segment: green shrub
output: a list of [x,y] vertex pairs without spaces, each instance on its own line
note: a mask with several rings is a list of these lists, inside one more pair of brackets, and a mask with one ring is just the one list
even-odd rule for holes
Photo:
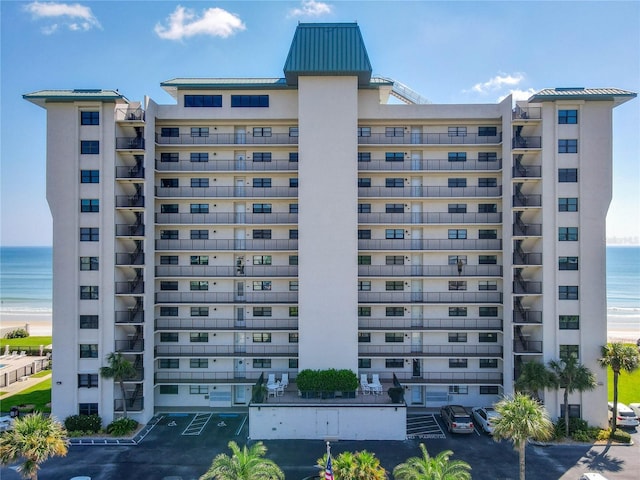
[[611,433],[609,438],[614,441],[616,441],[622,443],[630,443],[631,441],[631,435],[623,430],[617,429],[615,432]]
[[64,422],[65,427],[69,432],[76,431],[88,432],[90,434],[99,432],[102,426],[102,418],[98,415],[74,415],[66,418]]
[[17,329],[10,332],[5,335],[5,338],[10,339],[22,338],[26,338],[29,337],[29,333],[24,329]]
[[609,439],[610,433],[610,429],[599,429],[596,439],[597,440],[601,441]]
[[113,421],[112,423],[107,426],[107,433],[108,433],[114,436],[120,436],[127,435],[134,431],[138,427],[138,422],[130,418],[123,417]]
[[356,390],[358,385],[358,379],[356,374],[352,371],[348,369],[335,370],[337,369],[316,370],[306,369],[299,372],[296,378],[296,383],[300,391],[318,391],[331,392],[340,391],[347,392]]
[[[584,420],[579,418],[569,417],[569,436],[572,437],[575,432],[580,431],[587,431],[589,427],[587,422]],[[560,439],[565,437],[565,425],[564,418],[560,417],[556,422],[554,426],[554,438]]]

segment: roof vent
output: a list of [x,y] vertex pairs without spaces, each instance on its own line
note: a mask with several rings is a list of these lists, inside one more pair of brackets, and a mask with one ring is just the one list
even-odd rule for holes
[[74,89],[73,92],[76,93],[100,93],[103,91],[100,89]]
[[558,91],[572,91],[581,90],[585,90],[585,87],[556,87],[555,90]]

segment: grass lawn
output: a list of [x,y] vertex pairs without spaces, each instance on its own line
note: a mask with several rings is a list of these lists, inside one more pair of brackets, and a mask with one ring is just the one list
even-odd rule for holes
[[[625,404],[634,403],[640,403],[640,368],[631,373],[623,372],[618,376],[618,401]],[[608,369],[608,400],[613,401],[613,373],[611,369]]]
[[19,393],[0,399],[0,411],[8,412],[12,406],[27,405],[34,405],[34,410],[42,412],[51,412],[50,406],[45,405],[51,402],[51,386],[52,384],[51,377]]
[[0,349],[3,354],[6,345],[9,345],[10,350],[19,350],[21,346],[24,347],[33,347],[37,348],[41,345],[50,345],[52,342],[52,336],[31,336],[26,338],[8,339],[4,338],[0,339]]

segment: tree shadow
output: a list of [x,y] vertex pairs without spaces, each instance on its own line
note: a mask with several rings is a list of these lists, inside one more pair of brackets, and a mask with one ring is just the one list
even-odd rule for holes
[[603,451],[599,453],[592,450],[588,451],[580,463],[588,467],[590,471],[603,472],[619,472],[624,468],[625,461],[616,457],[614,457],[609,454],[609,450],[612,444],[609,441]]

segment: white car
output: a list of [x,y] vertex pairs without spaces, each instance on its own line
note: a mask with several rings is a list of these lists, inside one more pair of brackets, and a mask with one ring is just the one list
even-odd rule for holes
[[628,405],[631,410],[633,410],[637,417],[638,415],[639,419],[640,421],[640,403],[631,403]]
[[583,474],[580,478],[580,480],[607,480],[607,478],[598,473],[594,472],[590,472]]
[[493,434],[493,421],[501,416],[497,413],[493,407],[474,407],[472,410],[472,414],[475,421],[478,426],[485,432],[489,434]]
[[[622,403],[618,402],[617,407],[617,412],[616,425],[624,427],[637,427],[640,423],[636,414],[631,408]],[[613,402],[608,402],[608,417],[610,421],[613,414]]]

